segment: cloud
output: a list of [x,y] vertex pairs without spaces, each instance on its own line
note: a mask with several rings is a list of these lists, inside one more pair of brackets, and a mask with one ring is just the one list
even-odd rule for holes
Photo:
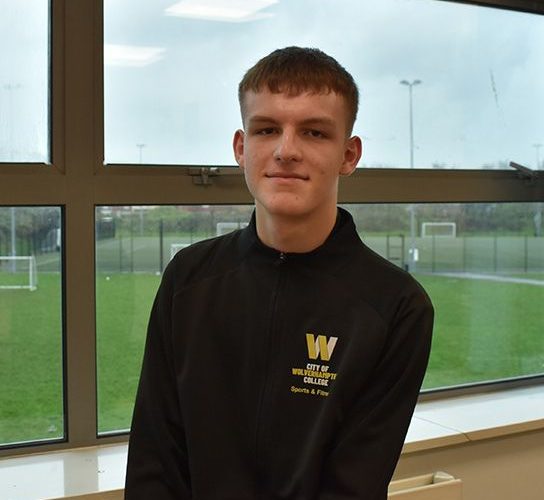
[[247,22],[272,17],[274,14],[259,12],[262,10],[279,2],[276,0],[181,0],[181,1],[165,9],[165,15],[172,16],[212,21],[229,22]]
[[142,67],[147,66],[161,60],[164,56],[165,49],[160,47],[153,47],[126,45],[114,44],[105,44],[104,49],[104,64],[110,66],[135,67]]

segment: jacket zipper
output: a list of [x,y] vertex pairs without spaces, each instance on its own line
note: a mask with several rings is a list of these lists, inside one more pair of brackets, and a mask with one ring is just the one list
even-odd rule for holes
[[263,478],[265,471],[263,467],[261,447],[263,435],[263,431],[261,423],[265,397],[269,386],[272,343],[272,339],[275,335],[278,297],[280,292],[284,273],[282,268],[287,259],[287,255],[281,251],[275,264],[277,265],[278,273],[270,310],[270,327],[268,328],[266,341],[265,354],[264,379],[258,405],[257,414],[255,440],[255,455],[257,478],[257,489],[259,499],[263,493],[261,485],[264,483]]

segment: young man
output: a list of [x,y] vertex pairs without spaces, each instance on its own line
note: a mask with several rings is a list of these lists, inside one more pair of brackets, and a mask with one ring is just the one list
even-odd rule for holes
[[178,253],[167,269],[153,307],[131,433],[126,485],[126,499],[248,500],[253,499],[322,500],[384,500],[404,440],[424,374],[430,347],[433,312],[428,296],[409,275],[372,252],[360,240],[350,215],[337,207],[338,178],[353,172],[361,155],[361,139],[350,137],[358,106],[358,92],[352,77],[332,58],[318,50],[293,47],[274,51],[247,72],[238,88],[244,129],[234,133],[234,154],[256,203],[251,225],[240,231],[194,245]]

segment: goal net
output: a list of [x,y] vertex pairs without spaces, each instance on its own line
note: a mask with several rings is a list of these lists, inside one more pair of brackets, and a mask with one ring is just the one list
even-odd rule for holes
[[456,222],[423,222],[421,229],[421,235],[423,238],[428,237],[456,237]]
[[175,256],[178,251],[189,246],[191,244],[185,243],[174,243],[170,245],[170,260]]
[[34,256],[0,256],[0,289],[26,289],[33,291],[37,289],[38,280],[37,276],[36,261]]
[[[248,224],[248,222],[216,222],[216,236],[220,236],[231,232],[240,229],[245,228]],[[172,243],[170,246],[170,260],[175,256],[178,251],[191,245],[188,243]]]
[[245,228],[248,224],[248,222],[216,222],[216,236],[220,236],[231,232],[240,229]]

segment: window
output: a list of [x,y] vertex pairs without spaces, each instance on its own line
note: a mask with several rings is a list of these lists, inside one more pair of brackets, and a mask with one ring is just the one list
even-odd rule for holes
[[57,440],[64,437],[62,304],[61,211],[59,207],[13,207],[0,207],[0,446],[30,441]]
[[[544,315],[541,306],[544,296],[544,241],[542,223],[542,207],[540,203],[498,203],[456,204],[398,204],[350,205],[346,207],[353,213],[359,231],[367,245],[401,267],[408,268],[427,291],[435,307],[435,324],[431,357],[423,387],[426,390],[542,374],[544,351],[540,338]],[[415,227],[411,227],[412,211],[415,216]]]
[[2,15],[0,21],[0,32],[2,36],[3,47],[0,63],[0,162],[49,162],[49,2],[42,0],[31,0],[22,2],[15,0],[0,0],[0,8]]
[[96,211],[96,270],[97,352],[98,416],[98,433],[128,429],[138,380],[148,318],[151,305],[160,281],[162,271],[169,258],[163,248],[168,248],[170,237],[165,243],[162,231],[161,220],[157,215],[156,207],[99,207]]
[[[428,287],[439,312],[436,346],[445,348],[452,371],[433,353],[426,388],[540,374],[541,344],[535,343],[533,333],[543,322],[533,304],[539,299],[542,259],[535,223],[544,190],[544,178],[502,169],[511,160],[531,168],[542,167],[544,135],[538,113],[542,107],[542,5],[528,0],[483,0],[475,3],[435,0],[389,0],[382,2],[311,0],[243,2],[236,20],[228,1],[222,18],[207,18],[193,8],[210,3],[172,0],[159,2],[35,0],[24,2],[1,0],[0,26],[6,42],[0,48],[0,147],[1,256],[11,256],[11,207],[15,208],[17,256],[34,257],[37,290],[0,288],[0,410],[1,456],[21,452],[12,449],[23,441],[29,452],[127,440],[118,433],[129,425],[150,304],[162,271],[175,247],[214,233],[230,206],[248,211],[252,201],[230,153],[231,134],[240,124],[235,88],[243,70],[270,49],[291,43],[318,45],[338,58],[358,78],[362,96],[358,133],[365,142],[364,168],[341,182],[340,199],[355,215],[368,244],[386,256],[389,232],[389,257],[394,261],[400,233],[404,235],[403,263]],[[24,228],[52,211],[62,222],[63,249],[39,252],[38,236],[29,242]],[[22,259],[12,274],[13,258],[1,261],[3,283],[32,287],[31,259]],[[457,320],[443,315],[448,279],[459,292],[459,322],[451,335],[445,329]],[[126,349],[126,379],[116,382],[113,349]],[[32,335],[14,357],[15,327],[20,331],[21,320]],[[27,358],[32,352],[49,367],[49,382]],[[488,316],[504,319],[499,333],[482,330]],[[498,276],[496,281],[445,276],[462,272]],[[17,398],[29,407],[28,420],[20,420],[13,402]],[[483,343],[490,334],[500,339],[485,358]],[[389,216],[381,232],[369,226],[373,218]],[[13,297],[25,298],[23,317],[15,312]],[[409,88],[412,92],[413,143],[410,139]],[[4,383],[6,378],[22,387],[18,395]],[[112,311],[118,308],[130,321],[123,325]],[[35,303],[48,283],[49,295],[41,304]],[[481,228],[468,227],[468,219],[486,222]],[[452,339],[464,341],[463,350],[453,350]],[[499,5],[505,9],[481,7],[474,3]],[[333,21],[344,25],[340,37]],[[200,170],[204,166],[219,166],[215,171]],[[36,341],[47,334],[48,346]],[[180,226],[166,221],[179,216]],[[274,39],[261,38],[274,29]],[[523,322],[523,333],[512,320]],[[32,163],[51,163],[50,169]]]
[[101,206],[96,209],[96,279],[97,301],[98,431],[104,433],[129,429],[135,393],[139,377],[147,324],[152,303],[163,271],[169,261],[180,249],[197,241],[218,235],[246,225],[249,221],[252,211],[252,206]]
[[[544,240],[540,203],[496,203],[456,204],[350,204],[344,206],[354,217],[361,238],[372,249],[401,268],[409,269],[430,295],[436,310],[435,329],[431,358],[423,389],[427,390],[541,374],[544,354],[540,339],[544,315],[541,306],[544,296]],[[99,432],[112,432],[129,428],[150,309],[164,268],[175,253],[191,243],[244,227],[250,220],[252,209],[250,205],[201,205],[197,206],[99,206],[96,219],[98,372]],[[411,232],[412,211],[415,216],[415,232]]]
[[537,169],[538,144],[544,141],[544,128],[539,111],[544,108],[544,75],[540,68],[544,53],[544,21],[538,16],[432,0],[383,0],[379,2],[316,0],[244,2],[236,3],[186,0],[137,3],[127,1],[105,2],[105,153],[106,163],[212,165],[234,165],[230,144],[233,131],[241,126],[236,99],[237,85],[244,71],[261,57],[275,48],[289,45],[318,46],[337,57],[354,76],[360,86],[361,104],[355,132],[365,138],[365,152],[361,166],[381,168],[397,167],[507,169],[510,160]]

